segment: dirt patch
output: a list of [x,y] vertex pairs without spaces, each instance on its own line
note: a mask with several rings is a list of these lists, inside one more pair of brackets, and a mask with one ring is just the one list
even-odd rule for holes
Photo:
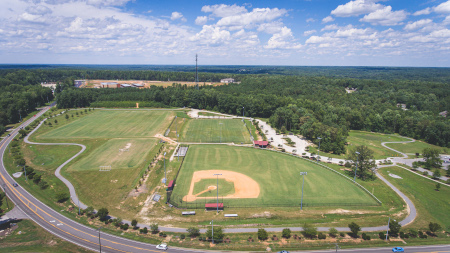
[[[260,189],[259,185],[256,181],[249,177],[241,173],[231,171],[221,170],[207,170],[203,171],[197,171],[193,173],[193,175],[188,195],[183,198],[183,201],[191,202],[196,200],[198,198],[193,193],[195,183],[200,181],[203,179],[215,179],[214,174],[222,174],[221,178],[234,183],[235,193],[230,195],[225,196],[222,198],[257,198],[260,193]],[[216,198],[214,197],[205,197],[208,198]]]
[[264,211],[266,212],[254,214],[253,213],[252,218],[260,218],[264,217],[268,218],[272,217],[272,214],[268,211]]
[[326,213],[331,214],[360,214],[373,213],[370,211],[353,210],[349,211],[351,210],[339,209],[334,209],[336,210],[332,210]]

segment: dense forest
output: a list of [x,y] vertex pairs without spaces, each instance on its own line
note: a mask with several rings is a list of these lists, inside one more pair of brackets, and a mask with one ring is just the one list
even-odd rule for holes
[[[199,73],[200,84],[204,81],[217,81],[225,77],[233,77],[242,83],[217,86],[202,86],[198,89],[177,84],[166,88],[153,86],[149,89],[74,89],[72,80],[83,77],[93,79],[124,79],[193,81],[194,76],[192,72],[141,70],[136,71],[105,69],[40,69],[20,70],[6,69],[0,70],[0,84],[2,88],[15,83],[23,85],[44,81],[61,81],[56,91],[58,107],[63,108],[92,106],[107,107],[131,107],[137,102],[149,107],[189,107],[213,110],[226,113],[241,115],[244,106],[246,116],[268,118],[270,124],[280,130],[299,133],[312,140],[321,137],[321,150],[337,153],[345,153],[345,143],[349,130],[364,130],[385,133],[396,133],[450,148],[450,121],[438,113],[450,109],[449,91],[450,69],[420,68],[328,68],[331,74],[322,74],[327,68],[317,67],[304,75],[294,75],[306,68],[275,67],[281,72],[287,72],[281,75],[253,74],[242,74]],[[357,72],[361,73],[355,78],[346,77]],[[353,88],[352,93],[346,93],[346,87]],[[363,69],[366,76],[372,78],[361,78]],[[402,109],[396,104],[405,104],[406,108]],[[249,69],[258,67],[245,67]]]

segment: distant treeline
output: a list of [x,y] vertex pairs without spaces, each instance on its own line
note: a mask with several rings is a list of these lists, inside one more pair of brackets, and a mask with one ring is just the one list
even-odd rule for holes
[[[446,147],[450,147],[450,125],[449,120],[438,115],[439,112],[449,109],[449,95],[448,84],[441,82],[435,82],[400,80],[383,81],[358,79],[296,76],[248,76],[243,78],[241,84],[232,84],[214,87],[202,85],[199,90],[181,85],[165,88],[153,86],[149,89],[83,89],[65,88],[58,96],[58,106],[62,108],[91,106],[105,104],[109,107],[123,107],[127,105],[135,106],[136,102],[154,102],[157,107],[180,107],[184,106],[233,114],[242,115],[242,108],[245,107],[245,116],[268,118],[271,125],[281,130],[298,132],[317,143],[317,137],[321,137],[321,150],[337,153],[344,153],[348,130],[364,130],[385,133],[397,133]],[[350,94],[346,94],[345,87],[352,87],[357,90]],[[396,103],[406,104],[407,110],[402,110]]]
[[48,88],[44,88],[39,85],[26,85],[13,84],[9,85],[0,87],[0,134],[2,134],[5,130],[6,125],[19,122],[21,118],[25,117],[30,113],[34,111],[36,107],[44,106],[47,101],[51,101],[53,97],[52,91]]

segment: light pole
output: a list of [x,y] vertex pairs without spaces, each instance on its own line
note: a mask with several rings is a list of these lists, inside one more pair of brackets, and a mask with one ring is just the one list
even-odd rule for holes
[[[390,221],[390,217],[389,217],[387,230],[386,237],[386,242],[388,240],[388,236]],[[396,221],[395,218],[394,221]]]
[[354,183],[356,180],[356,176],[357,168],[358,164],[359,156],[360,153],[358,151],[354,152],[357,154],[357,161],[355,170],[354,179]]
[[221,131],[220,136],[220,142],[221,144],[222,132],[222,127],[223,123],[219,123],[220,127],[220,133]]
[[243,119],[242,119],[244,123],[244,120],[245,110],[243,106]]
[[304,181],[304,176],[308,174],[306,173],[308,172],[300,172],[300,176],[301,174],[303,177],[302,189],[301,202],[301,209],[302,211],[303,199],[303,195]]
[[9,204],[6,191],[6,185],[4,182],[3,187],[3,189],[5,193],[7,206],[8,210],[10,209],[9,206]]
[[214,245],[214,240],[213,233],[214,235],[213,228],[213,220],[211,221],[212,227],[212,242]]
[[164,182],[167,187],[166,171],[166,167],[165,158],[166,152],[164,152],[164,168],[165,178],[165,182]]
[[320,158],[320,153],[319,155],[320,149],[320,142],[322,138],[321,137],[317,137],[317,138],[319,141],[318,154],[317,153],[318,157],[318,161]]
[[27,181],[27,178],[25,164],[23,168],[24,172],[26,181]]
[[219,201],[218,197],[219,193],[218,195],[219,190],[218,183],[218,176],[223,174],[212,174],[216,176],[217,176],[217,213],[219,213]]
[[99,241],[100,253],[101,253],[101,243],[100,230],[103,228],[101,227],[98,228]]

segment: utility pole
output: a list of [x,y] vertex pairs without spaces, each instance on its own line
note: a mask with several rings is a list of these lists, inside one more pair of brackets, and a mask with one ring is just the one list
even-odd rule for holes
[[354,183],[356,179],[357,165],[358,167],[359,154],[361,154],[357,151],[355,152],[357,155],[357,161],[355,170],[354,179]]
[[166,165],[165,158],[166,152],[164,152],[164,168],[165,178],[165,182],[164,182],[167,187],[166,169]]
[[304,182],[304,176],[308,174],[306,173],[308,172],[300,172],[300,176],[301,174],[303,177],[302,189],[301,202],[301,209],[302,211],[303,200],[303,196]]
[[212,242],[214,245],[214,240],[213,233],[214,235],[213,228],[213,220],[211,221],[212,227]]
[[[389,217],[387,230],[386,235],[386,242],[388,240],[388,236],[390,221],[390,217]],[[394,221],[396,221],[395,219]]]
[[99,235],[98,233],[99,237],[99,241],[100,253],[102,252],[101,249],[101,242],[100,231],[102,228],[103,227],[99,227],[98,230]]
[[217,209],[217,213],[219,213],[219,197],[218,199],[219,194],[218,193],[219,193],[218,180],[218,176],[223,174],[213,174],[213,175],[217,176]]
[[25,164],[23,168],[25,174],[25,178],[27,182],[27,177],[26,173]]
[[244,122],[245,108],[243,106],[243,117],[242,121]]

